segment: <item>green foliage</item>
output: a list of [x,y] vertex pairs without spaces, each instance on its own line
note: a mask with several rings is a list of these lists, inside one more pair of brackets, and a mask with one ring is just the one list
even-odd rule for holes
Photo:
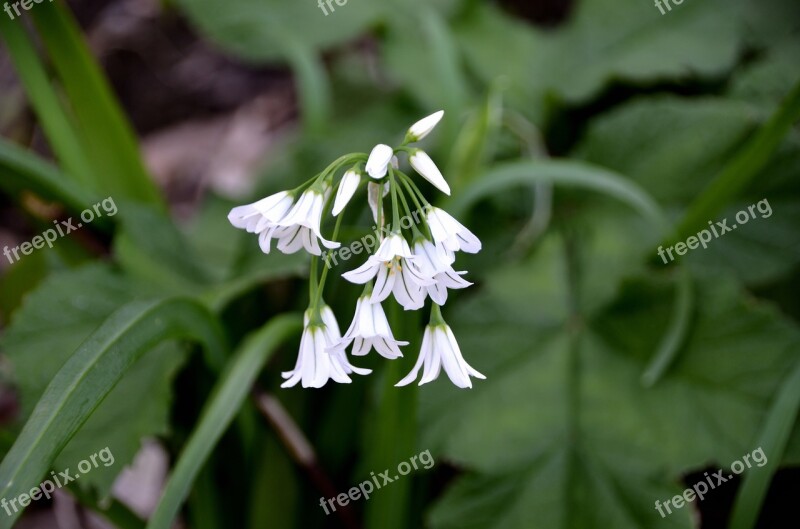
[[[377,142],[388,143],[420,113],[445,108],[441,130],[424,142],[442,152],[454,196],[442,205],[482,237],[484,252],[458,258],[478,288],[449,302],[445,312],[466,357],[487,379],[462,392],[441,381],[418,389],[392,386],[416,359],[417,342],[372,381],[315,392],[285,391],[279,395],[341,490],[426,449],[460,471],[452,481],[415,477],[391,485],[355,511],[370,527],[412,527],[423,519],[431,528],[568,529],[694,528],[692,506],[662,519],[652,504],[681,492],[681,477],[706,465],[722,468],[761,444],[770,463],[746,474],[732,516],[732,529],[753,527],[776,468],[800,461],[797,378],[800,307],[795,299],[800,251],[800,136],[796,127],[800,97],[796,0],[688,0],[664,16],[651,3],[634,0],[578,1],[561,26],[544,29],[512,16],[492,1],[350,0],[325,16],[314,1],[178,0],[176,5],[210,43],[251,64],[286,64],[294,71],[303,130],[284,139],[261,174],[252,198],[305,181],[341,152],[368,151]],[[143,523],[107,499],[112,483],[146,437],[160,436],[177,461],[150,527],[169,527],[184,506],[191,527],[216,529],[220,521],[250,527],[327,527],[330,522],[316,505],[319,497],[267,425],[248,416],[245,399],[256,380],[270,390],[292,360],[278,349],[299,327],[293,312],[307,293],[294,278],[307,274],[304,255],[262,254],[252,236],[233,230],[225,218],[234,202],[210,194],[183,226],[170,217],[137,152],[136,139],[66,7],[56,2],[31,11],[38,32],[0,17],[0,30],[58,166],[7,140],[0,140],[0,190],[25,211],[31,193],[74,215],[111,194],[120,214],[85,227],[86,237],[108,252],[100,259],[79,245],[79,261],[43,252],[16,264],[0,281],[0,309],[11,318],[0,339],[22,407],[20,420],[1,436],[0,498],[29,490],[50,470],[63,470],[108,445],[116,464],[95,469],[75,484],[78,500],[122,527],[141,527]],[[766,198],[774,212],[664,266],[655,249],[678,230],[682,237]],[[552,213],[521,251],[509,251],[538,198],[552,189]],[[343,287],[325,294],[344,324],[356,290]],[[421,325],[397,311],[392,324],[412,338]],[[204,345],[205,364],[189,361],[186,340]],[[178,374],[191,378],[195,394],[174,396]],[[356,221],[370,218],[367,208],[342,222],[345,243]],[[363,36],[375,50],[366,60],[351,43]],[[239,352],[227,359],[228,338]],[[567,159],[548,159],[548,147]],[[0,528],[15,521],[0,515]]]

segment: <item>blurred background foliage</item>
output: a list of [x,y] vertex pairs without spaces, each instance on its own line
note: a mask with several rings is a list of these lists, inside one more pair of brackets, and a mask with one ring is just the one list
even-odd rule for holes
[[[333,527],[473,529],[793,527],[796,523],[800,456],[800,302],[800,184],[800,90],[800,11],[795,0],[688,0],[665,13],[643,0],[434,0],[349,0],[326,16],[311,0],[81,1],[35,5],[24,22],[1,16],[0,131],[1,244],[13,246],[111,195],[120,212],[58,241],[55,248],[0,265],[2,412],[0,495],[9,497],[35,486],[50,469],[64,469],[108,445],[117,464],[95,470],[70,487],[78,504],[119,528],[168,527],[177,514],[188,527]],[[413,339],[404,359],[348,386],[329,386],[320,391],[278,390],[279,374],[295,361],[297,311],[302,311],[307,263],[302,255],[261,254],[253,238],[237,232],[225,220],[229,207],[299,183],[338,156],[399,137],[411,122],[442,107],[447,117],[427,143],[454,190],[446,202],[484,241],[484,252],[459,258],[476,287],[459,295],[445,310],[468,360],[489,378],[468,392],[441,381],[419,389],[395,389],[391,385],[416,356],[420,322],[406,321],[399,335]],[[722,220],[766,197],[774,211],[665,267],[655,254],[659,244],[697,232],[690,219]],[[325,516],[317,499],[348,488],[427,449],[437,465],[393,484],[338,515]],[[771,462],[665,519],[652,506],[761,446]],[[152,501],[136,507],[118,476],[142,449],[143,439],[156,439],[170,460],[169,483],[134,472],[133,486],[151,489]],[[342,323],[348,321],[358,290],[338,283],[327,296]],[[295,422],[314,448],[315,461],[300,460],[287,436]],[[21,521],[42,528],[64,522],[39,501]],[[370,219],[367,208],[344,223],[345,240]]]

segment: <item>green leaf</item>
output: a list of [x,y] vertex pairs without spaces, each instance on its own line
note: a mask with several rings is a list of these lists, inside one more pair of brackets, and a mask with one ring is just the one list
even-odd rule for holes
[[[127,202],[119,204],[119,214],[121,221],[121,229],[114,241],[114,253],[124,269],[132,276],[150,284],[160,287],[168,294],[196,295],[198,290],[211,282],[204,263],[199,257],[183,234],[168,216],[159,210],[148,206]],[[223,216],[218,222],[226,222]]]
[[731,280],[719,276],[698,285],[700,305],[683,354],[659,384],[648,390],[640,385],[640,373],[669,320],[670,285],[659,280],[631,280],[616,302],[601,312],[586,312],[585,270],[579,263],[592,261],[580,243],[546,239],[530,262],[498,268],[479,294],[448,317],[466,360],[488,378],[466,393],[442,381],[421,391],[419,444],[470,470],[428,514],[433,528],[507,529],[566,528],[650,529],[664,527],[692,527],[688,507],[663,519],[653,505],[678,493],[679,478],[685,471],[711,463],[726,464],[750,451],[769,403],[787,368],[798,362],[790,348],[800,343],[800,333],[772,308],[752,303]]
[[705,227],[707,220],[715,216],[733,199],[739,196],[766,165],[796,121],[800,118],[800,82],[798,82],[787,96],[781,105],[769,120],[747,143],[692,203],[677,229],[678,238],[684,239]]
[[[740,149],[747,136],[755,130],[764,113],[750,104],[727,99],[656,97],[636,100],[594,121],[577,150],[577,156],[626,175],[640,185],[666,208],[682,210],[692,202]],[[729,205],[716,217],[706,217],[703,228],[708,228],[708,222],[728,218],[733,225],[736,213],[767,198],[773,214],[763,219],[766,209],[759,213],[760,217],[719,239],[714,238],[705,249],[697,250],[682,258],[691,268],[706,271],[733,271],[748,284],[762,284],[788,273],[800,260],[800,235],[795,228],[800,219],[800,189],[794,177],[800,165],[800,136],[793,134],[786,138],[770,163],[760,172],[740,199]]]
[[376,2],[365,0],[348,0],[342,7],[333,2],[333,12],[326,6],[329,11],[327,17],[316,2],[285,2],[278,0],[236,0],[223,4],[215,0],[178,0],[178,4],[201,31],[228,52],[251,61],[263,61],[284,58],[287,50],[279,40],[284,34],[303,35],[303,41],[315,50],[355,38],[374,20],[377,13]]
[[771,409],[757,446],[766,454],[770,454],[766,464],[757,471],[748,473],[738,494],[731,517],[730,529],[748,529],[755,527],[762,504],[767,494],[771,481],[781,462],[781,456],[785,450],[794,424],[800,415],[800,361],[785,381]]
[[500,77],[507,77],[510,84],[509,97],[517,109],[540,120],[545,115],[552,100],[576,103],[590,99],[612,82],[649,83],[668,79],[679,80],[695,77],[716,77],[734,66],[742,39],[738,26],[741,21],[738,10],[728,9],[727,1],[715,0],[681,4],[665,16],[651,3],[634,0],[597,0],[576,3],[569,18],[564,24],[552,29],[537,29],[503,14],[493,4],[479,3],[458,27],[458,37],[469,61],[485,82],[489,83]]
[[91,167],[77,138],[72,123],[62,107],[57,94],[53,88],[42,64],[22,24],[0,16],[0,35],[5,41],[31,104],[56,155],[63,165],[71,178],[84,184],[92,182]]
[[[167,433],[171,379],[185,356],[178,347],[167,344],[145,348],[142,340],[158,333],[167,336],[202,321],[204,326],[198,336],[216,348],[220,347],[218,341],[211,341],[217,331],[213,320],[206,313],[187,302],[155,302],[164,305],[153,305],[152,311],[138,316],[148,318],[163,313],[165,319],[140,332],[147,319],[122,322],[135,326],[108,343],[110,349],[94,351],[98,354],[143,355],[141,359],[129,366],[123,379],[117,383],[82,426],[78,423],[54,432],[63,450],[52,444],[48,445],[54,452],[41,453],[44,465],[52,464],[57,469],[74,468],[77,462],[107,446],[115,456],[116,463],[109,467],[98,467],[77,482],[80,487],[97,489],[101,496],[107,494],[115,477],[137,452],[142,437]],[[102,370],[90,375],[81,385],[58,397],[53,395],[53,384],[67,376],[62,367],[70,365],[78,372],[75,358],[94,343],[87,339],[98,326],[110,331],[108,317],[124,304],[153,304],[142,300],[154,295],[152,288],[127,282],[101,266],[90,266],[66,273],[53,275],[31,294],[15,317],[2,343],[11,361],[22,398],[23,416],[29,416],[35,404],[46,398],[86,398],[79,408],[63,410],[65,419],[82,408],[85,420],[85,406],[95,406],[98,387],[87,382],[92,378],[104,376]],[[102,356],[97,358],[99,370],[112,357]],[[172,319],[178,319],[177,328],[163,328]],[[129,352],[124,348],[136,346],[138,340],[142,348]],[[97,381],[107,388],[112,378]],[[26,479],[39,479],[41,475],[26,474]],[[170,307],[189,305],[185,312]],[[220,365],[220,360],[214,360],[211,365]],[[59,418],[52,424],[61,424]]]
[[17,195],[24,191],[32,191],[47,199],[54,200],[62,203],[74,212],[78,212],[97,202],[95,194],[86,191],[72,181],[57,168],[42,160],[37,156],[8,141],[0,139],[0,170],[2,174],[0,181],[0,187],[10,194]]
[[231,360],[209,399],[198,423],[181,454],[164,490],[158,505],[148,524],[148,529],[169,529],[189,491],[192,483],[210,455],[215,446],[244,402],[260,371],[279,345],[291,335],[296,333],[302,328],[302,318],[297,315],[284,315],[272,320],[248,338]]
[[160,193],[147,173],[138,150],[137,139],[115,99],[109,86],[83,39],[81,32],[68,9],[62,3],[53,3],[42,9],[35,9],[30,12],[35,22],[38,32],[62,84],[78,125],[78,130],[87,154],[93,165],[92,180],[94,191],[103,194],[109,194],[120,200],[124,198],[159,205],[163,205]]

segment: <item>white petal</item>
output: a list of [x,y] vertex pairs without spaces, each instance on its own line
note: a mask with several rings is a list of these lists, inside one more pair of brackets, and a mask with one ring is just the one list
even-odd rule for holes
[[444,114],[444,110],[440,110],[418,121],[408,129],[408,138],[410,142],[416,142],[426,137],[436,126],[442,118]]
[[359,320],[358,335],[365,337],[374,337],[376,334],[376,327],[374,319],[374,311],[373,306],[376,305],[380,308],[380,303],[376,304],[371,304],[368,298],[364,298],[364,302],[362,305],[362,309],[359,315]]
[[246,205],[235,207],[229,212],[228,218],[232,225],[238,228],[247,229],[247,231],[258,233],[256,229],[260,222],[275,222],[283,216],[292,204],[293,198],[287,191],[283,191],[262,199],[254,203]]
[[446,271],[437,275],[435,278],[438,282],[450,289],[462,289],[470,286],[474,283],[465,280],[458,274],[462,274],[466,272],[457,273],[451,268]]
[[403,356],[397,345],[399,342],[382,337],[372,339],[372,345],[379,354],[385,358],[390,359],[395,359]]
[[454,337],[452,341],[450,339],[452,333],[448,336],[444,329],[436,328],[433,336],[434,349],[440,353],[442,364],[450,380],[457,386],[463,388],[471,388],[472,386],[457,344]]
[[430,326],[426,326],[424,333],[419,356],[415,364],[410,373],[395,385],[398,387],[407,385],[415,380],[421,368],[432,352],[431,345],[431,330]]
[[409,161],[413,168],[424,178],[445,194],[450,195],[450,188],[436,165],[430,157],[423,151],[419,150],[415,150],[413,154],[410,156]]
[[392,291],[395,281],[395,274],[394,269],[387,265],[382,263],[379,268],[375,285],[374,284],[373,292],[370,298],[370,303],[378,303],[384,301]]
[[393,150],[390,146],[382,144],[377,144],[372,150],[370,154],[365,168],[367,173],[374,179],[379,179],[383,177],[387,174],[389,164],[393,155]]
[[277,247],[280,251],[287,254],[291,254],[296,252],[303,248],[302,230],[307,229],[295,224],[294,226],[277,229],[275,235],[279,240]]
[[354,343],[352,353],[355,356],[366,356],[372,347],[371,340],[366,338],[359,337],[354,340]]
[[414,281],[413,277],[409,272],[409,265],[406,263],[399,272],[395,274],[396,276],[393,288],[394,295],[399,304],[403,306],[405,310],[416,310],[420,308],[424,305],[425,293],[420,285]]
[[355,269],[342,274],[342,277],[348,281],[357,284],[365,284],[374,277],[379,271],[379,270],[384,264],[370,256],[365,263]]
[[437,304],[441,306],[445,304],[448,298],[448,294],[446,286],[438,282],[433,285],[427,286],[427,291],[433,301]]
[[297,224],[301,224],[305,225],[314,205],[315,197],[317,193],[310,191],[305,191],[298,200],[285,216],[281,220],[277,222],[278,225],[287,227]]
[[332,211],[332,216],[337,216],[345,207],[349,202],[357,189],[361,179],[360,174],[356,171],[350,170],[345,173],[340,182]]

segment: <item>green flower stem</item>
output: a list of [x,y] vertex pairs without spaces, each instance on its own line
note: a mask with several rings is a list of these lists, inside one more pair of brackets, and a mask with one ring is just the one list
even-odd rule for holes
[[[408,373],[415,363],[416,357],[411,351],[418,350],[418,343],[412,342],[406,349],[404,357],[389,362],[384,369],[381,379],[376,386],[376,406],[371,409],[372,418],[366,439],[365,452],[367,467],[376,474],[388,470],[391,477],[397,475],[397,465],[418,452],[417,441],[417,414],[418,386],[395,387],[396,382]],[[420,527],[412,522],[411,493],[414,482],[413,474],[400,478],[373,496],[365,503],[364,527],[386,529],[405,529],[409,527]],[[387,307],[390,324],[396,336],[410,337],[418,335],[419,311],[404,312],[398,304],[393,303]]]
[[389,167],[389,174],[391,195],[393,212],[393,216],[392,231],[400,231],[401,227],[399,210],[397,194],[397,190],[398,186],[395,179],[393,169]]
[[[420,202],[417,198],[413,189],[409,183],[410,178],[403,173],[398,171],[399,180],[403,183],[412,199],[418,211],[424,212],[427,208],[422,206]],[[429,240],[433,240],[432,233],[425,217],[423,215],[421,219],[421,224],[424,228]],[[403,198],[404,204],[409,215],[411,215],[411,211],[408,211],[408,206],[401,194],[401,198]],[[416,231],[416,226],[414,228]]]
[[[325,265],[323,269],[318,288],[317,287],[316,293],[315,300],[313,304],[315,314],[318,310],[322,292],[324,288],[325,283],[329,269],[329,266]],[[344,216],[340,214],[337,219],[332,237],[332,240],[336,240],[341,224],[343,217]],[[320,258],[315,256],[314,260],[315,264],[318,259]]]
[[376,213],[376,217],[377,227],[379,235],[381,242],[383,239],[383,216],[383,183],[379,181],[378,185],[377,200]]

